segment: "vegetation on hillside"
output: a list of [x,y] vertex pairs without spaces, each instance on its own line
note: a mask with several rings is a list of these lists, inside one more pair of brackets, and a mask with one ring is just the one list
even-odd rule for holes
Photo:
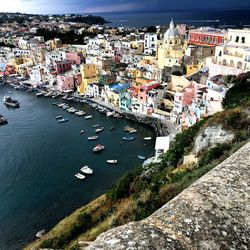
[[226,81],[226,82],[231,83],[234,85],[228,90],[222,103],[223,104],[223,108],[228,109],[234,108],[237,107],[249,107],[250,105],[250,72],[239,75],[238,77],[232,76],[227,76]]

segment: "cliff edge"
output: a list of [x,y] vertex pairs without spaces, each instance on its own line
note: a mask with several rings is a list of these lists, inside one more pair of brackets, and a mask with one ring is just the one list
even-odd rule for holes
[[115,228],[103,233],[90,245],[86,249],[155,249],[250,249],[250,162],[250,142],[243,147],[227,159],[197,181],[157,211],[147,218],[139,222],[133,222],[126,225]]

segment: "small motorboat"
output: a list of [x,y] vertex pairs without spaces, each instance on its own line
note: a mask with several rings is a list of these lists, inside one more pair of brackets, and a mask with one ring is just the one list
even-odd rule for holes
[[144,137],[144,140],[148,141],[152,140],[152,137]]
[[4,100],[4,102],[7,106],[15,108],[19,108],[20,106],[18,101],[13,99],[9,96],[4,96],[3,102]]
[[104,127],[99,127],[101,128],[97,128],[95,131],[95,133],[99,133],[103,131],[104,129]]
[[86,174],[90,174],[89,175],[93,174],[93,170],[86,165],[80,169],[81,171],[82,172]]
[[106,114],[106,116],[110,117],[114,115],[116,113],[113,111],[108,111]]
[[81,134],[85,133],[85,130],[81,130],[80,133]]
[[107,163],[112,164],[117,164],[118,162],[118,160],[114,159],[110,160],[107,160]]
[[138,158],[142,160],[145,160],[146,158],[146,157],[141,155],[137,155]]
[[123,137],[123,140],[128,141],[133,141],[134,139],[134,137],[132,136],[128,136],[130,137]]
[[82,116],[86,114],[86,112],[82,111],[78,111],[74,113],[78,116]]
[[69,121],[69,119],[67,118],[61,118],[63,119],[59,119],[58,122],[59,123],[63,123]]
[[131,134],[137,133],[137,130],[133,128],[128,132]]
[[85,116],[85,118],[86,120],[91,119],[94,117],[91,115],[87,116]]
[[85,177],[84,175],[80,173],[76,173],[75,176],[77,178],[82,180],[86,178]]
[[62,107],[63,110],[65,110],[69,108],[69,105],[68,104],[64,104]]
[[0,125],[7,124],[8,122],[6,118],[2,115],[0,113]]
[[58,105],[58,102],[53,102],[52,105]]
[[91,136],[89,137],[88,138],[89,142],[90,141],[96,140],[100,137],[96,136]]
[[44,91],[42,91],[35,94],[37,95],[35,96],[39,97],[43,96],[47,93]]
[[72,114],[76,112],[77,110],[73,107],[69,108],[68,107],[67,112],[68,112]]
[[38,231],[35,236],[38,238],[41,238],[45,233],[46,232],[45,229],[41,229],[43,230]]
[[99,127],[99,124],[95,124],[91,126],[93,127],[96,128],[94,127]]
[[105,149],[105,146],[101,144],[97,144],[92,150],[94,151],[92,152],[99,152]]
[[115,126],[111,126],[110,129],[110,131],[113,131],[116,127]]
[[60,119],[64,118],[60,115],[55,117],[57,118],[55,119]]

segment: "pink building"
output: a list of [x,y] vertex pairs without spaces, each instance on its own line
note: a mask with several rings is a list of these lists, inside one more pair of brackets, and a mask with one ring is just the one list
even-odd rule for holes
[[54,66],[58,75],[64,74],[66,72],[71,70],[71,67],[73,63],[72,62],[72,61],[65,60],[63,61],[55,62]]
[[66,52],[66,60],[68,61],[72,61],[72,64],[81,65],[79,64],[84,63],[84,59],[82,55],[82,54],[75,52]]
[[75,74],[72,72],[67,72],[66,74],[60,75],[57,76],[57,87],[60,92],[64,92],[70,90],[74,90],[75,88],[76,87],[80,85],[82,81],[82,78],[80,73]]

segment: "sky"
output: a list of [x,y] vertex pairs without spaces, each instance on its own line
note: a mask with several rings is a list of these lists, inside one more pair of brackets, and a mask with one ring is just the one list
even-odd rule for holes
[[7,0],[0,0],[0,12],[15,12],[39,14],[54,14],[77,13],[98,13],[121,12],[150,11],[171,10],[186,9],[190,9],[225,8],[246,8],[250,9],[250,0],[208,0],[210,1],[202,0]]

